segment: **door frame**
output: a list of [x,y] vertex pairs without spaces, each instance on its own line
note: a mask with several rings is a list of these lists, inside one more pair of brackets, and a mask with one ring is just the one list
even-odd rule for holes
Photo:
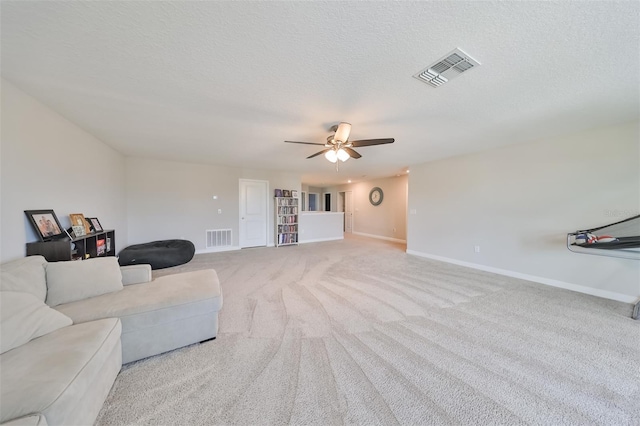
[[266,214],[265,227],[266,237],[265,246],[267,247],[271,246],[269,242],[269,226],[271,215],[269,207],[269,180],[249,179],[239,178],[238,195],[239,195],[238,230],[238,241],[240,249],[244,248],[241,234],[242,210],[241,182],[255,182],[266,183],[265,201],[266,203],[265,208]]
[[[343,219],[345,224],[344,227],[344,232],[349,233],[354,233],[354,198],[352,190],[344,191],[345,195],[344,211],[344,215]],[[346,225],[347,221],[347,213],[346,208],[347,204],[347,197],[348,195],[351,203],[351,215],[349,218],[350,230],[348,230]]]
[[339,212],[343,212],[344,214],[344,203],[345,191],[340,191],[337,193],[336,204],[336,211]]
[[345,191],[340,191],[337,193],[336,204],[336,211],[338,212],[342,212],[343,214],[343,232],[344,232],[346,228],[345,219]]

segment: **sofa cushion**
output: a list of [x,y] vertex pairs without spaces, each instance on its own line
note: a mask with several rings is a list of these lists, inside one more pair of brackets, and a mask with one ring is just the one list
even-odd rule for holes
[[152,280],[152,273],[151,266],[147,264],[139,264],[141,265],[121,266],[120,268],[122,275],[122,282],[124,286],[149,282]]
[[[108,317],[117,317],[123,319],[123,333],[127,332],[129,327],[144,328],[145,322],[139,315],[146,314],[156,316],[155,312],[168,308],[172,308],[183,305],[190,305],[203,301],[209,301],[205,311],[220,310],[222,303],[222,297],[217,276],[214,270],[196,271],[164,276],[147,283],[128,285],[121,291],[100,296],[85,300],[59,305],[55,309],[70,317],[76,323],[80,323]],[[191,309],[193,316],[202,313]],[[162,321],[162,315],[157,319]]]
[[43,256],[31,256],[4,263],[0,267],[0,290],[5,291],[18,291],[31,293],[40,300],[44,302],[47,294],[47,288],[45,274],[45,267],[47,262]]
[[96,417],[110,389],[121,366],[120,322],[116,317],[103,320],[65,327],[0,355],[1,368],[0,375],[2,386],[0,390],[0,423],[34,413],[42,413],[50,425],[75,424],[92,424]]
[[10,291],[0,291],[0,354],[22,345],[36,338],[52,332],[58,329],[72,324],[71,319],[46,305],[31,293]]
[[[196,341],[185,343],[169,331],[173,326],[192,318],[201,317],[199,321],[203,324],[210,318],[211,329],[206,338],[215,337],[217,330],[217,313],[222,307],[222,296],[216,271],[210,269],[164,276],[148,283],[129,285],[119,292],[104,295],[81,301],[60,305],[55,308],[71,318],[75,323],[79,323],[107,317],[118,317],[122,320],[123,362],[128,362],[176,348]],[[166,332],[157,339],[151,331],[158,326]],[[149,335],[145,334],[145,330],[150,330]],[[143,346],[148,346],[146,353]],[[154,350],[152,345],[159,349]],[[150,341],[154,339],[161,341]]]
[[51,307],[117,291],[123,288],[121,271],[117,259],[113,257],[88,259],[81,261],[69,261],[48,263],[46,267],[46,280],[48,289],[46,303]]

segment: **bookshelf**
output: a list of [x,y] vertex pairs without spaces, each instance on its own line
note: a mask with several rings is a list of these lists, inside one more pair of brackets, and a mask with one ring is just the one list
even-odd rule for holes
[[71,241],[68,239],[40,242],[26,243],[27,256],[34,255],[43,255],[48,262],[76,260],[83,260],[89,258],[109,256],[116,256],[115,243],[115,230],[105,230],[74,238]]
[[275,242],[276,247],[290,245],[298,245],[298,197],[275,197],[275,215],[276,219]]

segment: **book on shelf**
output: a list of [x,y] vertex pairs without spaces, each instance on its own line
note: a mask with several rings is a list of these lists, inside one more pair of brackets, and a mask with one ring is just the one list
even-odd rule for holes
[[105,254],[106,252],[106,243],[105,239],[99,239],[96,241],[97,255],[98,256],[100,256]]

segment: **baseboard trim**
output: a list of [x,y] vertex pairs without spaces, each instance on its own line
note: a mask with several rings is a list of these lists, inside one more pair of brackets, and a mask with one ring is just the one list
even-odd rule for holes
[[344,235],[340,237],[325,238],[306,240],[302,240],[297,243],[301,244],[312,243],[318,242],[333,241],[342,240],[344,239]]
[[538,276],[527,274],[517,272],[459,260],[406,249],[406,253],[416,256],[458,265],[511,277],[535,282],[551,286],[565,289],[604,298],[627,303],[633,303],[637,300],[637,296],[631,296],[615,292],[593,288]]
[[371,234],[359,232],[352,232],[352,234],[367,237],[373,238],[400,243],[406,244],[406,240],[399,239],[388,237]]
[[206,249],[196,250],[195,254],[203,254],[220,252],[231,251],[240,250],[240,246],[228,246],[230,247],[214,248]]

